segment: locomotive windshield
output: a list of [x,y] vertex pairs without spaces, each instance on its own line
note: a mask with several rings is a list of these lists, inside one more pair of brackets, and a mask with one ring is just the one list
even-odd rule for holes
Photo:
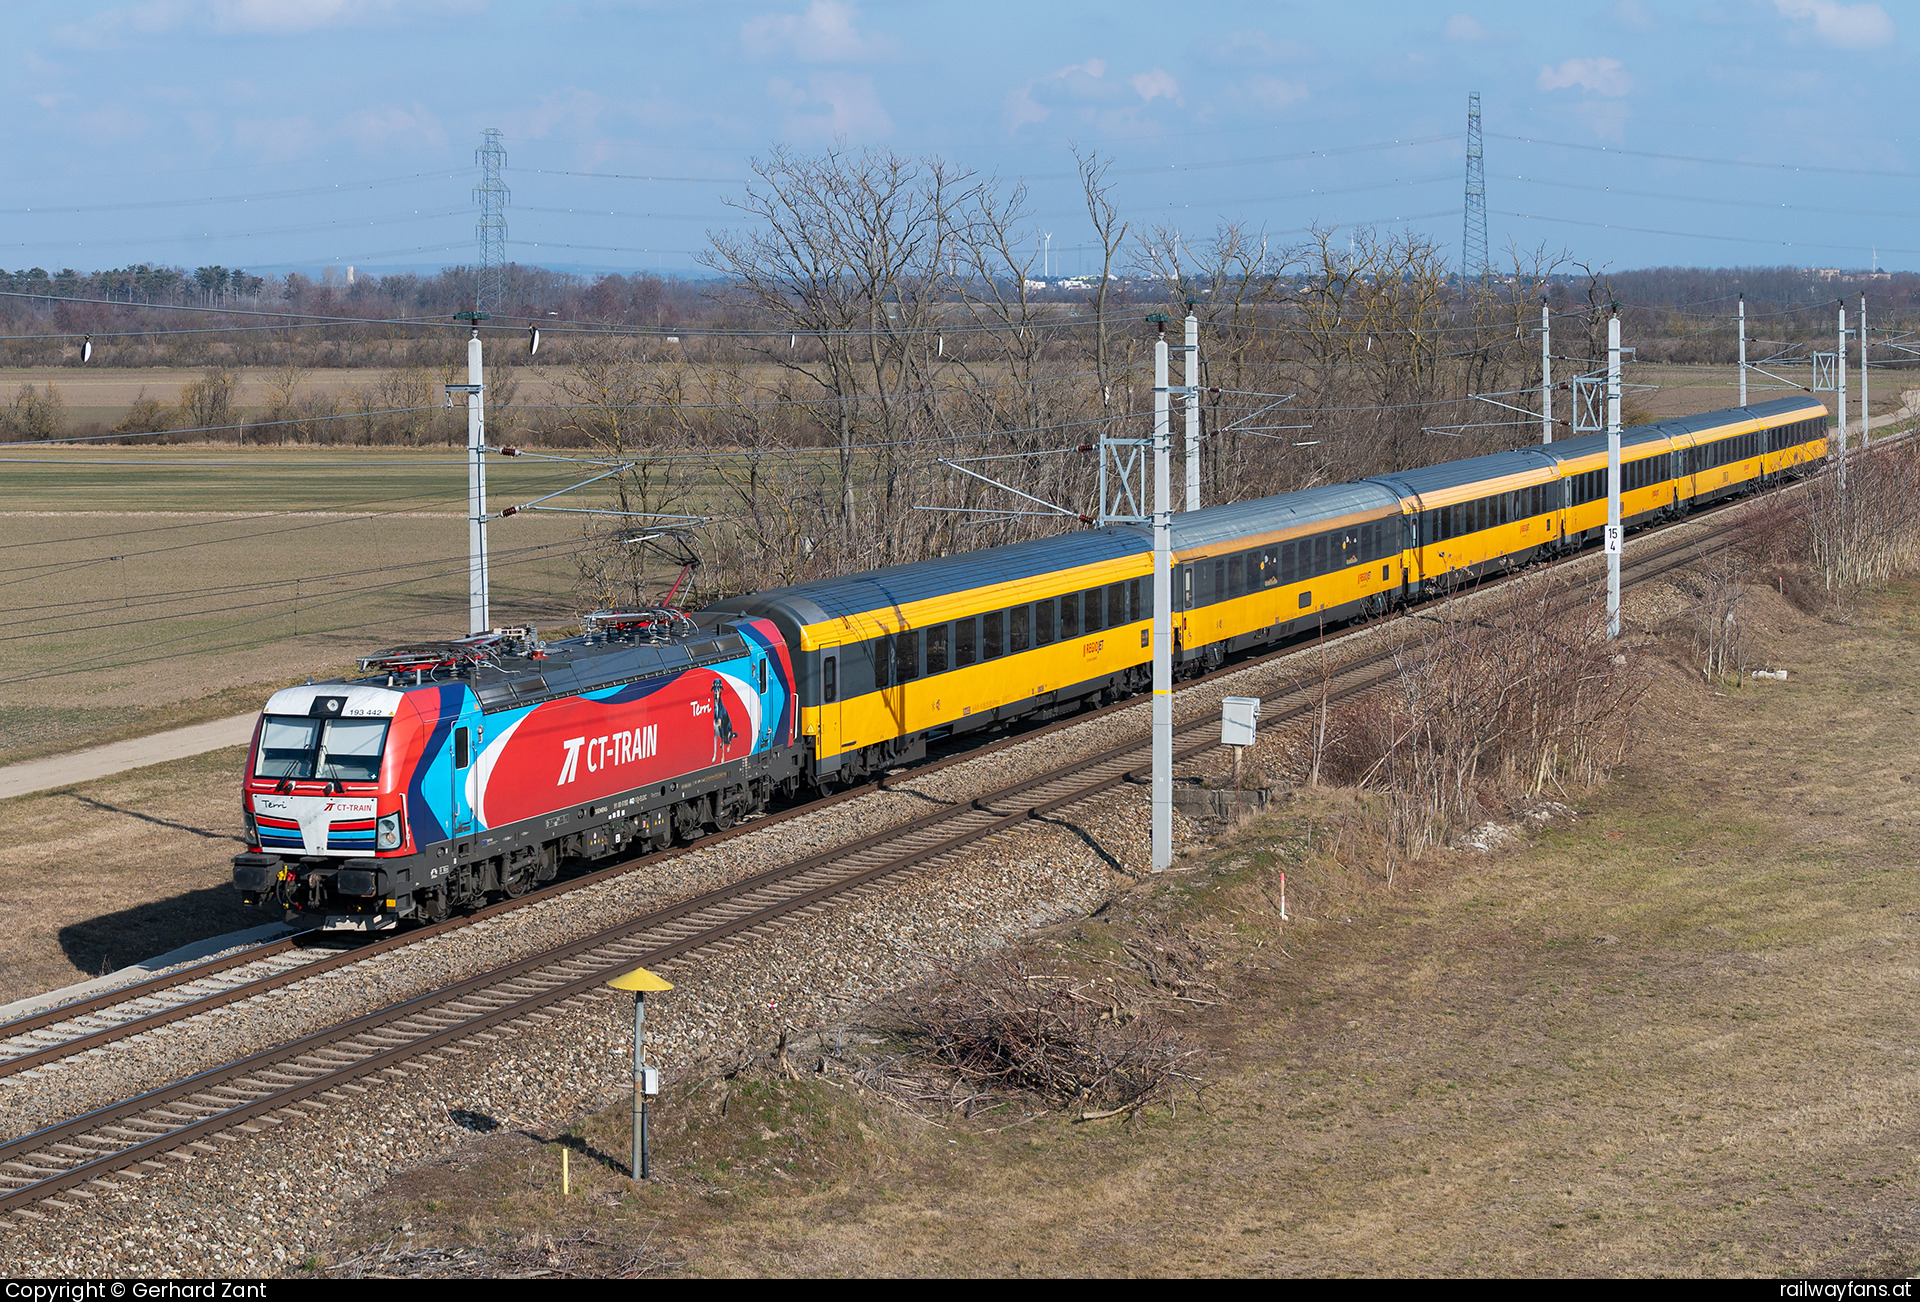
[[389,721],[385,719],[328,719],[267,715],[261,739],[255,773],[257,777],[371,782],[378,779],[380,763]]

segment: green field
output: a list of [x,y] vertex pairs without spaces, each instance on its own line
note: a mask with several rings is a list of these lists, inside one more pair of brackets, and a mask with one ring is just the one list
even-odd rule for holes
[[[252,708],[273,688],[312,674],[338,673],[357,654],[399,640],[460,635],[466,631],[465,466],[458,452],[262,449],[245,451],[190,448],[51,449],[41,456],[0,461],[0,758],[17,760]],[[584,516],[529,514],[491,525],[494,622],[565,623],[578,614],[573,560]],[[521,502],[579,480],[578,466],[498,460],[490,470],[491,504]]]

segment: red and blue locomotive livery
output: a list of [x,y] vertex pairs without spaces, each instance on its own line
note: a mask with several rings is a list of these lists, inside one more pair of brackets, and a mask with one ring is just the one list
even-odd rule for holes
[[504,630],[460,641],[401,647],[361,659],[364,678],[287,688],[273,695],[257,725],[243,788],[250,851],[235,858],[235,885],[253,900],[278,903],[295,919],[333,930],[378,930],[408,919],[432,920],[492,892],[516,895],[557,875],[562,859],[665,847],[763,808],[777,786],[791,788],[802,768],[793,669],[779,632],[763,619],[653,611],[592,616],[584,637],[543,645],[532,630]]

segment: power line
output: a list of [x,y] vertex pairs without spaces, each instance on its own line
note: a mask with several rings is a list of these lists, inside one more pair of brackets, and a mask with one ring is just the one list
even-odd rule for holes
[[147,437],[163,434],[171,435],[271,428],[284,425],[293,425],[440,410],[439,405],[431,406],[358,411],[325,415],[312,415],[281,420],[242,422],[177,430],[151,430],[0,442],[0,448],[45,446]]
[[67,207],[28,207],[0,209],[0,215],[59,214],[130,211],[224,203],[247,203],[351,193],[409,183],[425,179],[451,180],[476,169],[466,168],[439,172],[424,172],[358,182],[245,194],[169,200],[156,200]]
[[750,179],[731,177],[709,178],[606,173],[549,169],[520,169],[541,175],[553,175],[602,179],[612,179],[654,182],[710,184],[748,184]]
[[[178,658],[188,655],[206,655],[221,651],[261,646],[267,639],[242,641],[170,653],[133,660],[110,661],[105,666],[98,663],[114,654],[110,652],[77,661],[65,660],[61,669],[0,679],[0,685],[41,680],[91,671],[95,668],[124,668]],[[467,572],[468,561],[463,557],[452,567],[411,578],[316,599],[312,607],[316,609],[346,601],[361,601],[371,594],[430,580]],[[194,637],[215,634],[259,622],[249,617],[212,629],[149,643],[131,649],[137,651],[173,645]],[[495,554],[501,562],[510,562],[515,555],[526,559],[540,552],[579,545],[577,539],[563,543],[542,544]],[[314,633],[339,633],[391,622],[390,615],[355,624],[341,625]]]
[[1774,211],[1795,211],[1839,215],[1893,218],[1904,221],[1912,218],[1911,212],[1840,208],[1715,197],[1693,196],[1555,181],[1515,175],[1512,180],[1523,184],[1594,193],[1602,193],[1638,198],[1647,198],[1707,205],[1753,208]]
[[1778,171],[1867,176],[1904,179],[1920,179],[1920,172],[1810,165],[1719,158],[1627,149],[1618,147],[1559,141],[1494,133],[1496,138],[1522,143],[1606,154]]
[[[1561,218],[1538,214],[1500,211],[1498,215],[1533,220],[1634,233],[1643,233],[1673,237],[1766,245],[1785,248],[1809,248],[1856,251],[1861,246],[1779,240],[1618,225],[1610,223]],[[1920,249],[1913,249],[1878,246],[1890,252],[1903,253],[1920,253]]]
[[[71,247],[78,248],[105,246],[143,246],[157,244],[185,244],[244,239],[327,230],[358,229],[441,219],[461,215],[463,209],[423,214],[417,212],[409,216],[366,220],[339,220],[251,231],[171,237],[144,237],[103,241],[75,241]],[[66,247],[55,242],[42,240],[17,242],[0,246],[7,248],[43,248]]]

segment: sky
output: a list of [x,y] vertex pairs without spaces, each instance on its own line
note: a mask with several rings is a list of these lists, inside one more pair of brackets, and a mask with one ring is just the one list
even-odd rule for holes
[[1588,3],[1187,3],[953,0],[146,0],[112,5],[5,0],[0,65],[6,185],[0,266],[90,270],[142,262],[283,270],[432,268],[475,260],[474,152],[486,127],[504,136],[511,260],[568,269],[697,274],[708,231],[743,225],[727,204],[771,147],[885,149],[1026,182],[1033,243],[1054,276],[1092,270],[1091,232],[1073,175],[1073,146],[1111,158],[1118,205],[1136,232],[1171,225],[1196,242],[1231,220],[1285,248],[1314,224],[1417,231],[1460,251],[1468,93],[1481,95],[1490,247],[1560,250],[1597,265],[1920,267],[1920,162],[1907,57],[1920,15],[1904,6],[1825,0]]

